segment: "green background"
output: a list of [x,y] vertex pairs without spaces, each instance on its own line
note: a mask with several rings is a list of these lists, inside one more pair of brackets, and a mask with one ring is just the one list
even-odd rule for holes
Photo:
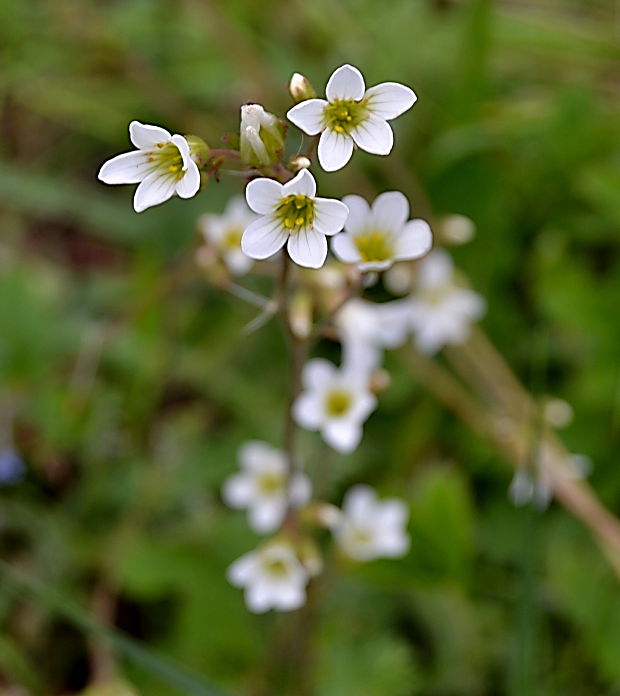
[[[530,386],[536,343],[544,336],[545,391],[569,401],[576,419],[562,434],[569,450],[592,457],[592,485],[611,510],[620,509],[619,402],[620,51],[617,7],[602,0],[579,1],[267,0],[202,1],[198,0],[5,0],[0,4],[0,413],[14,413],[12,436],[28,467],[24,481],[0,489],[0,550],[20,576],[0,567],[0,683],[21,686],[35,696],[80,692],[90,680],[88,632],[75,625],[94,615],[93,598],[102,586],[113,598],[112,622],[154,653],[144,661],[117,642],[120,672],[141,694],[220,693],[183,685],[182,675],[162,654],[236,695],[315,694],[322,696],[584,696],[620,694],[620,595],[618,583],[586,531],[557,505],[544,514],[511,507],[506,494],[512,472],[503,460],[434,401],[396,357],[387,361],[393,378],[354,455],[330,457],[334,502],[358,480],[406,498],[411,507],[412,552],[404,559],[338,569],[313,594],[312,621],[248,614],[239,591],[226,584],[225,567],[257,543],[242,514],[225,509],[219,498],[220,483],[235,469],[238,444],[253,437],[278,444],[287,385],[285,345],[275,323],[247,337],[240,332],[257,311],[213,289],[193,266],[198,214],[221,211],[230,195],[242,191],[242,179],[230,177],[189,201],[175,200],[139,215],[131,209],[132,187],[105,187],[95,179],[101,162],[128,148],[127,124],[134,119],[201,136],[216,147],[220,134],[238,130],[238,106],[252,100],[283,116],[290,103],[285,85],[293,71],[305,73],[321,92],[332,70],[347,61],[361,68],[369,86],[387,80],[412,85],[420,98],[413,110],[394,122],[397,146],[387,159],[356,152],[352,164],[332,176],[316,172],[323,196],[402,189],[419,215],[466,214],[478,227],[474,241],[453,251],[457,262],[490,304],[482,326],[520,377]],[[302,436],[308,467],[325,455],[316,435]],[[50,591],[81,607],[78,617],[67,615]],[[252,280],[252,288],[269,294],[269,283]],[[337,358],[333,343],[318,351]]]

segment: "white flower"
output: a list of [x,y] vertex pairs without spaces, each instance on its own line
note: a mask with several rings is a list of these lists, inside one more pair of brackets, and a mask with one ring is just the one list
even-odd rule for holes
[[382,271],[392,266],[394,262],[420,258],[428,252],[432,245],[432,234],[430,226],[424,220],[416,219],[407,222],[409,215],[409,204],[406,197],[398,191],[384,192],[376,198],[371,209],[365,199],[356,195],[344,196],[343,201],[349,209],[349,214],[345,223],[345,231],[332,239],[332,250],[343,263],[356,263],[361,271]]
[[387,121],[395,118],[413,106],[417,98],[411,89],[399,83],[388,82],[366,89],[363,76],[357,68],[347,64],[337,69],[331,76],[326,87],[326,99],[310,99],[301,102],[288,111],[287,118],[308,135],[321,134],[318,146],[318,156],[321,166],[327,171],[335,171],[345,166],[351,157],[354,145],[372,154],[388,155],[393,145],[393,132]]
[[236,275],[243,275],[249,271],[253,262],[241,249],[241,237],[246,227],[256,220],[257,216],[249,209],[243,196],[234,196],[228,203],[224,212],[220,215],[208,213],[201,216],[198,221],[198,225],[208,245],[214,247],[232,273]]
[[250,526],[258,533],[269,533],[275,531],[283,522],[288,506],[300,506],[309,501],[311,494],[311,485],[307,475],[297,471],[289,480],[286,454],[265,443],[258,441],[251,441],[244,444],[239,450],[239,461],[241,472],[233,475],[227,479],[222,490],[223,498],[229,506],[239,509],[248,508]]
[[139,212],[168,200],[175,194],[183,198],[191,198],[198,192],[200,185],[200,174],[197,166],[191,156],[189,143],[186,138],[178,134],[172,135],[166,130],[157,126],[143,124],[137,121],[131,121],[129,128],[130,138],[137,150],[121,154],[104,163],[97,177],[106,184],[139,184],[134,195],[134,209]]
[[285,125],[274,115],[268,112],[259,104],[249,104],[241,106],[240,145],[240,154],[243,161],[256,167],[268,166],[277,162],[284,148],[284,135]]
[[306,596],[305,589],[310,576],[291,547],[286,543],[273,542],[257,550],[243,555],[230,566],[227,573],[229,581],[235,586],[245,588],[245,601],[251,612],[262,613],[271,608],[284,611],[297,609],[305,603]]
[[332,531],[339,546],[346,555],[358,561],[368,561],[382,557],[392,558],[404,555],[409,550],[410,542],[406,529],[408,510],[404,502],[393,498],[379,501],[374,489],[366,485],[357,485],[348,491],[344,498],[342,513]]
[[316,183],[311,173],[304,168],[292,180],[283,185],[272,179],[260,178],[250,181],[246,188],[246,197],[249,207],[261,216],[246,229],[240,242],[244,253],[255,259],[265,259],[273,255],[287,243],[287,250],[292,260],[301,266],[320,269],[327,257],[327,242],[325,236],[335,234],[341,230],[348,214],[347,206],[337,200],[316,197]]
[[368,391],[367,375],[351,370],[339,370],[331,363],[322,359],[312,359],[305,365],[302,374],[304,390],[293,403],[293,415],[298,425],[311,430],[320,430],[323,438],[333,449],[343,453],[352,452],[360,442],[362,435],[362,425],[369,415],[376,407],[376,397]]
[[334,323],[339,332],[342,349],[342,362],[345,369],[356,370],[368,374],[381,365],[383,350],[387,348],[394,348],[402,344],[406,339],[409,327],[405,308],[398,302],[390,302],[379,304],[370,302],[357,298],[351,298],[339,309],[334,318]]
[[401,301],[408,303],[408,317],[415,336],[415,343],[421,351],[431,354],[436,352],[445,345],[462,343],[468,338],[471,323],[477,320],[484,314],[486,307],[485,299],[470,289],[460,287],[455,283],[453,263],[449,255],[442,251],[434,251],[418,265],[417,289],[408,300]]

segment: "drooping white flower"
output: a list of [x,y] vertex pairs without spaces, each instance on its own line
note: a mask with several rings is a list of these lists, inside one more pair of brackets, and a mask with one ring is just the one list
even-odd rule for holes
[[406,529],[408,510],[404,502],[395,498],[391,498],[380,501],[375,490],[368,485],[357,485],[348,491],[344,498],[342,512],[332,530],[340,549],[348,556],[359,561],[368,561],[383,557],[389,558],[402,556],[409,550],[410,542]]
[[368,376],[356,370],[339,370],[329,361],[322,359],[312,359],[304,366],[302,374],[303,391],[293,404],[293,415],[298,425],[311,430],[319,430],[326,443],[335,450],[344,453],[352,452],[358,445],[362,436],[362,425],[377,405],[376,397],[368,390]]
[[276,163],[281,156],[284,146],[284,133],[286,126],[274,115],[268,112],[259,104],[249,104],[241,106],[240,142],[240,156],[244,162],[256,167],[263,167]]
[[262,216],[247,227],[242,237],[241,246],[244,253],[255,259],[265,259],[273,255],[286,244],[289,255],[294,262],[301,266],[312,268],[321,268],[327,256],[326,235],[332,236],[341,230],[348,215],[348,208],[339,200],[316,197],[316,181],[307,169],[303,169],[290,181],[283,185],[270,178],[260,178],[250,181],[246,188],[246,199],[251,209]]
[[468,338],[471,324],[482,317],[486,309],[485,299],[474,291],[457,285],[454,278],[454,269],[451,257],[443,251],[434,251],[421,261],[418,267],[418,275],[416,289],[409,299],[401,301],[408,304],[408,317],[413,331],[416,345],[422,352],[433,354],[447,344],[461,344]]
[[239,449],[239,463],[241,472],[234,474],[226,480],[222,490],[224,501],[233,508],[248,510],[250,526],[258,533],[269,533],[274,531],[282,524],[288,507],[298,507],[308,502],[311,496],[311,485],[307,476],[298,470],[289,479],[286,455],[281,451],[272,447],[266,443],[258,441],[249,441]]
[[334,237],[331,244],[333,252],[343,263],[356,263],[360,270],[371,271],[382,271],[392,266],[394,262],[420,258],[430,251],[432,244],[432,232],[427,222],[420,219],[409,220],[409,204],[407,199],[401,192],[393,191],[380,194],[370,207],[363,197],[355,195],[344,196],[343,201],[350,210],[345,225],[344,232]]
[[252,612],[263,613],[271,608],[282,611],[294,610],[304,605],[306,598],[305,589],[310,576],[289,544],[278,542],[272,542],[263,547],[242,556],[230,566],[227,573],[229,581],[235,586],[245,588],[245,603]]
[[406,308],[398,302],[374,303],[357,298],[352,298],[341,307],[334,317],[334,324],[338,330],[342,347],[342,362],[345,369],[367,374],[381,366],[384,349],[397,347],[403,344],[406,339],[409,328]]
[[228,203],[224,212],[220,215],[208,213],[201,216],[198,221],[198,225],[208,245],[214,248],[232,273],[236,275],[243,275],[249,271],[254,262],[241,249],[241,238],[244,230],[258,218],[248,207],[243,196],[234,196]]
[[331,75],[326,87],[327,100],[314,98],[303,101],[290,109],[287,114],[290,121],[309,135],[321,134],[318,146],[318,156],[321,166],[327,171],[335,171],[345,166],[351,157],[354,145],[372,154],[388,155],[393,145],[393,132],[388,122],[410,109],[418,98],[409,87],[395,82],[388,82],[366,89],[364,79],[359,69],[345,63]]
[[200,174],[197,166],[192,158],[188,141],[184,136],[177,134],[172,135],[166,130],[158,126],[143,124],[137,121],[132,121],[129,127],[130,139],[137,150],[121,154],[104,163],[97,177],[106,184],[139,184],[134,195],[134,209],[139,213],[150,207],[164,202],[176,194],[182,198],[192,198],[200,189]]

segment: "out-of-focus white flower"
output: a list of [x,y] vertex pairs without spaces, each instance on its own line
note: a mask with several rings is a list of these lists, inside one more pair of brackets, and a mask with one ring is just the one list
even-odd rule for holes
[[284,147],[284,140],[285,126],[276,116],[268,112],[259,104],[250,104],[241,106],[240,145],[240,154],[242,161],[255,167],[268,166],[277,162],[281,157]]
[[131,121],[129,128],[131,141],[137,150],[121,154],[104,163],[97,177],[106,184],[139,184],[134,195],[134,209],[139,213],[150,207],[164,202],[176,194],[182,198],[192,198],[200,189],[200,174],[197,166],[192,158],[188,141],[183,135],[173,134],[158,126],[143,124],[137,121]]
[[239,450],[239,463],[241,471],[228,478],[222,490],[224,501],[233,508],[248,510],[250,526],[258,533],[269,533],[274,531],[282,524],[288,507],[298,507],[308,502],[311,496],[311,485],[307,476],[299,471],[289,478],[286,454],[261,441],[251,441],[244,444]]
[[326,235],[331,236],[341,230],[348,215],[348,208],[341,201],[316,197],[316,181],[308,169],[303,169],[290,181],[283,185],[272,179],[260,178],[250,181],[246,188],[246,197],[249,207],[261,216],[246,229],[240,242],[244,253],[255,259],[265,259],[273,255],[285,245],[292,260],[301,266],[312,268],[321,268],[327,256]]
[[440,235],[441,241],[447,244],[460,245],[469,242],[475,235],[476,228],[473,221],[469,218],[463,215],[453,214],[445,217],[439,222],[440,230]]
[[368,485],[357,485],[348,491],[344,499],[342,512],[332,530],[340,549],[348,556],[359,561],[368,561],[383,557],[389,558],[402,556],[409,550],[410,542],[406,529],[408,510],[404,502],[395,498],[391,498],[380,501],[375,490]]
[[271,542],[263,547],[242,556],[230,566],[227,573],[229,581],[236,587],[245,588],[245,599],[247,607],[254,613],[263,613],[271,608],[281,611],[291,611],[304,605],[306,598],[306,586],[310,576],[289,544],[278,542]]
[[241,238],[244,230],[258,218],[248,207],[243,196],[234,196],[228,203],[224,212],[220,215],[208,213],[201,216],[198,221],[198,225],[208,245],[215,249],[231,272],[236,275],[243,275],[249,271],[254,262],[241,249]]
[[481,318],[487,308],[484,298],[472,290],[458,286],[455,282],[453,263],[449,255],[442,251],[434,251],[419,263],[416,291],[407,299],[400,302],[407,302],[409,321],[414,333],[415,344],[421,351],[431,354],[436,352],[446,345],[463,343],[468,337],[471,323]]
[[407,199],[401,192],[392,191],[380,194],[370,207],[363,197],[356,195],[344,196],[343,201],[349,209],[349,215],[345,223],[345,231],[332,239],[332,249],[336,256],[345,263],[354,263],[362,270],[382,271],[392,266],[394,262],[420,258],[430,251],[432,244],[432,234],[430,226],[424,220],[418,219],[407,221],[409,216],[409,204]]
[[357,298],[352,298],[339,309],[334,318],[334,323],[339,332],[342,346],[342,362],[347,370],[356,371],[362,374],[367,374],[381,365],[383,350],[387,348],[395,348],[405,342],[409,327],[406,308],[398,302],[390,302],[381,304],[373,303]]
[[313,359],[304,366],[302,377],[304,389],[293,404],[293,415],[298,425],[311,430],[320,430],[322,437],[329,446],[342,453],[352,452],[358,445],[362,436],[362,427],[364,422],[376,407],[376,397],[368,391],[368,376],[355,370],[338,370],[331,362],[321,359]]
[[301,102],[288,111],[287,118],[308,135],[321,135],[318,146],[318,156],[321,167],[327,171],[335,171],[345,166],[351,157],[354,145],[372,154],[387,155],[392,149],[394,136],[388,121],[397,117],[412,107],[417,98],[410,88],[398,83],[388,82],[366,89],[364,79],[359,69],[345,63],[332,74],[326,86],[326,100],[313,98]]
[[585,478],[590,472],[592,463],[589,457],[579,454],[572,454],[562,460],[559,466],[557,462],[558,455],[555,449],[544,442],[539,449],[536,463],[533,471],[523,467],[516,470],[508,489],[508,496],[515,506],[520,507],[532,502],[540,511],[547,508],[551,501],[553,493],[553,480],[550,474],[550,468],[555,465],[555,471],[572,480]]

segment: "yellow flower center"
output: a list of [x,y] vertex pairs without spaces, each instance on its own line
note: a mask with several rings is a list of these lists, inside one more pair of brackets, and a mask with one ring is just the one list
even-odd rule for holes
[[298,194],[291,194],[281,199],[279,204],[276,209],[276,216],[280,218],[284,227],[291,233],[297,232],[303,228],[312,227],[314,219],[315,209],[315,201],[306,195]]
[[391,233],[378,230],[369,230],[361,234],[354,237],[354,242],[357,249],[363,262],[369,263],[374,262],[374,263],[392,260],[394,257],[394,241]]
[[277,473],[267,472],[258,477],[257,484],[260,491],[265,494],[271,494],[280,491],[283,487],[283,477]]
[[227,229],[222,237],[221,248],[227,251],[233,251],[239,248],[241,239],[243,232],[243,228],[234,226]]
[[263,567],[266,572],[270,575],[277,577],[286,577],[289,573],[289,569],[287,564],[283,560],[279,559],[267,559],[263,561]]
[[162,171],[166,171],[175,176],[177,180],[181,179],[184,175],[183,164],[183,159],[177,146],[171,142],[159,143],[156,146],[157,149],[148,152],[148,161],[153,163],[153,168]]
[[327,127],[339,134],[348,134],[368,117],[369,113],[367,106],[367,100],[357,101],[345,99],[329,102],[324,111],[324,120]]
[[327,394],[325,405],[326,412],[331,416],[343,416],[349,409],[352,401],[350,393],[341,389],[334,389]]

